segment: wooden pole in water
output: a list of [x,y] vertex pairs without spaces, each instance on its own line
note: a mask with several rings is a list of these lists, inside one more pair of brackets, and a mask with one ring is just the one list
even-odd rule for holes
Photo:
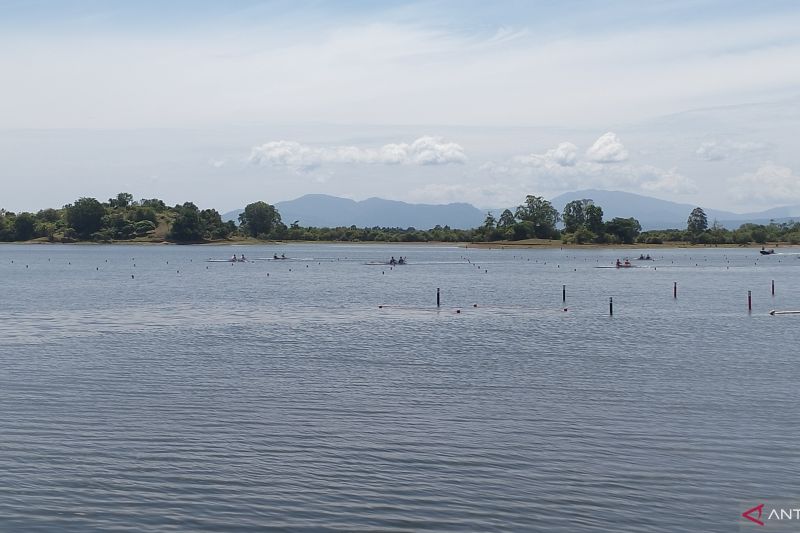
[[771,293],[773,297],[775,294],[775,282],[773,279],[771,282]]
[[562,285],[562,302],[566,302],[566,285]]
[[437,288],[437,292],[436,299],[437,307],[440,307],[440,288]]
[[677,296],[677,282],[674,282],[673,285],[673,296],[676,300]]
[[613,316],[613,297],[609,297],[609,315],[612,316]]
[[748,311],[751,311],[752,309],[752,305],[751,292],[752,291],[748,290]]

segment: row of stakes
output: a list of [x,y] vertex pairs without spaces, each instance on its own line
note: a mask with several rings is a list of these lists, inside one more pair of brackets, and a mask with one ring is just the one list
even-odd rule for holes
[[[747,298],[748,312],[752,312],[752,291],[748,290]],[[776,311],[774,310],[770,312],[771,315],[780,314],[800,314],[800,311]],[[437,308],[441,307],[441,289],[437,287],[436,296],[436,302]],[[609,315],[613,317],[613,297],[609,297]],[[562,303],[566,303],[566,285],[562,285]],[[673,282],[673,298],[677,300],[677,282]],[[771,279],[771,295],[775,297],[775,281]],[[478,307],[476,303],[474,307]]]

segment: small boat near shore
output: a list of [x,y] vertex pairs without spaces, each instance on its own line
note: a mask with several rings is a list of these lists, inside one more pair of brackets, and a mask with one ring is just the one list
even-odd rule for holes
[[762,255],[770,255],[775,254],[775,250],[773,249],[764,249],[762,246],[762,249],[758,252]]

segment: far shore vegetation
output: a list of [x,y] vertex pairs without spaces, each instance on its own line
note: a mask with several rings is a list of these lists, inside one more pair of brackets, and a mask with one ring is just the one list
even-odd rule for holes
[[700,206],[689,212],[685,228],[642,231],[639,221],[634,218],[614,218],[604,221],[603,210],[590,199],[577,200],[567,204],[561,214],[543,197],[529,195],[513,212],[507,208],[497,217],[488,212],[483,225],[470,229],[456,229],[439,225],[429,229],[374,227],[303,227],[297,220],[286,224],[274,206],[262,201],[249,203],[239,217],[239,223],[224,220],[216,209],[200,209],[191,202],[170,206],[158,199],[134,200],[130,193],[121,193],[105,202],[85,196],[59,209],[44,209],[34,213],[15,213],[0,209],[0,242],[41,242],[64,243],[86,242],[175,243],[181,244],[278,241],[367,242],[396,242],[409,243],[436,242],[467,243],[486,246],[509,245],[676,245],[683,244],[706,245],[745,245],[772,243],[800,244],[800,222],[741,225],[738,229],[730,230],[715,222],[710,223]]

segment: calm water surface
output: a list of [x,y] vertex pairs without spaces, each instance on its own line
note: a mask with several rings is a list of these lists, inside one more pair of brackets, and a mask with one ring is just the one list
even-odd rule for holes
[[[475,250],[452,247],[343,245],[229,247],[193,246],[1,246],[0,251],[0,531],[627,531],[739,531],[743,505],[776,498],[800,503],[800,315],[768,316],[769,309],[800,309],[800,260],[797,255],[760,256],[752,249],[645,250],[657,259],[630,269],[601,268],[636,250]],[[284,253],[292,260],[233,264],[205,262],[235,253],[258,259]],[[407,255],[410,264],[394,268],[366,263]],[[442,308],[436,309],[436,287],[442,288]],[[752,290],[753,314],[747,312],[747,291]],[[614,297],[614,316],[608,317],[608,297]]]

